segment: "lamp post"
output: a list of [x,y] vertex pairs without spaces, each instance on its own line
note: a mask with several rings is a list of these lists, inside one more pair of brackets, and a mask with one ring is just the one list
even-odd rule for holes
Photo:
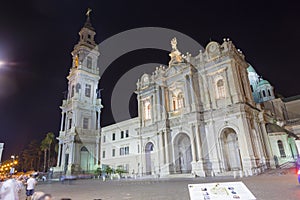
[[13,175],[15,170],[14,166],[15,162],[15,155],[12,155],[11,158],[12,158],[12,162],[10,164],[11,168],[10,169],[10,174]]

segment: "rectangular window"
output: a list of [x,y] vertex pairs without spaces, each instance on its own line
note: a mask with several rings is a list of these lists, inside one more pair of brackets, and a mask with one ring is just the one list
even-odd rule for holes
[[85,95],[86,97],[90,97],[91,95],[91,85],[87,84],[86,83],[85,90]]
[[129,132],[130,131],[126,130],[126,136],[124,137],[128,138],[129,136]]
[[105,158],[105,151],[103,151],[102,154],[102,158]]
[[107,142],[106,141],[106,137],[107,136],[103,135],[103,143]]
[[129,146],[125,147],[121,147],[120,150],[120,156],[125,155],[129,155]]
[[115,149],[112,149],[112,157],[115,157]]
[[69,129],[71,129],[72,125],[72,119],[70,117],[69,122],[68,130]]
[[129,155],[129,146],[128,146],[126,147],[125,148],[125,155]]
[[115,138],[115,133],[113,133],[112,135],[112,139],[114,142]]
[[125,138],[124,137],[124,131],[121,131],[121,139]]
[[83,129],[89,129],[89,119],[87,118],[83,118]]
[[120,149],[120,156],[124,155],[124,148],[122,146]]
[[87,68],[90,69],[92,68],[92,58],[88,56],[87,59]]

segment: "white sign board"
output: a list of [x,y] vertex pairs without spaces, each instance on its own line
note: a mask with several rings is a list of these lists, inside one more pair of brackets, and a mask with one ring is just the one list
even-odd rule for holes
[[245,185],[244,183],[240,182],[222,182],[220,183],[213,183],[193,184],[189,184],[188,186],[190,197],[191,200],[256,200],[256,198],[255,197]]

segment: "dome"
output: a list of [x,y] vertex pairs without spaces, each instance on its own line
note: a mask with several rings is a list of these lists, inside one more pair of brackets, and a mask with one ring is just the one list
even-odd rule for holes
[[250,72],[256,73],[255,69],[248,63],[249,67],[248,65],[247,71]]
[[270,84],[267,80],[261,79],[258,84],[257,86],[267,85],[271,85]]

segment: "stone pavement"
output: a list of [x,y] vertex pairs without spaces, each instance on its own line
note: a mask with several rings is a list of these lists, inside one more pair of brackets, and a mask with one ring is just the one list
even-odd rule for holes
[[[222,182],[242,181],[250,190],[258,200],[300,199],[300,186],[297,180],[297,176],[294,169],[278,169],[267,171],[263,174],[256,176],[239,178],[227,177],[194,178],[163,178],[149,179],[145,178],[141,179],[131,179],[111,180],[104,182],[100,179],[78,180],[63,184],[59,182],[45,183],[41,183],[37,186],[36,191],[41,191],[52,194],[55,200],[59,200],[63,198],[69,198],[73,200],[117,200],[126,199],[147,200],[158,199],[166,200],[170,199],[189,200],[189,194],[187,186],[189,184],[201,183]],[[21,200],[25,198],[22,197]]]

